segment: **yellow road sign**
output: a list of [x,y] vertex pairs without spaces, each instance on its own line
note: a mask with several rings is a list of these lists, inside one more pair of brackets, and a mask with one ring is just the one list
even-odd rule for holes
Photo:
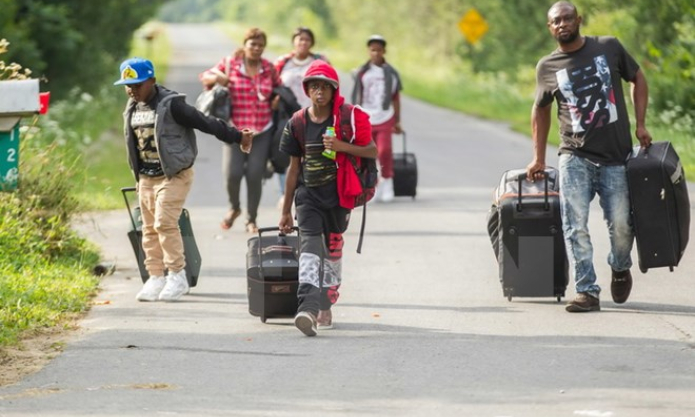
[[488,30],[489,28],[488,24],[482,16],[476,9],[472,8],[466,13],[464,15],[458,23],[458,27],[460,31],[471,45],[477,43]]

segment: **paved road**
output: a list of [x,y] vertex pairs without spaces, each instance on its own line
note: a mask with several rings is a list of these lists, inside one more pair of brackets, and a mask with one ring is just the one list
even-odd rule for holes
[[[530,141],[499,124],[482,121],[405,98],[403,112],[404,125],[409,134],[409,148],[417,154],[421,177],[417,198],[371,205],[363,255],[355,254],[360,211],[356,212],[346,241],[343,295],[335,310],[336,329],[310,339],[303,336],[286,319],[262,323],[247,313],[244,261],[247,236],[239,226],[223,234],[216,225],[226,206],[220,174],[220,143],[201,134],[196,183],[188,201],[203,259],[203,272],[198,286],[180,303],[138,303],[133,299],[140,286],[133,257],[125,235],[128,225],[123,211],[95,214],[80,229],[103,247],[106,258],[118,260],[118,272],[104,279],[96,304],[63,354],[39,372],[16,385],[0,389],[0,416],[133,416],[156,415],[197,416],[673,416],[695,415],[695,286],[690,278],[695,270],[693,244],[677,271],[655,270],[643,275],[635,268],[635,288],[627,305],[615,306],[606,290],[600,314],[570,315],[553,299],[515,299],[509,303],[502,295],[484,221],[492,191],[503,169],[525,166],[531,155]],[[198,90],[195,75],[232,47],[210,25],[171,27],[174,55],[167,84],[194,97]],[[608,288],[607,237],[597,211],[592,219],[600,284]],[[277,186],[274,180],[267,185],[259,218],[261,226],[277,223]]]

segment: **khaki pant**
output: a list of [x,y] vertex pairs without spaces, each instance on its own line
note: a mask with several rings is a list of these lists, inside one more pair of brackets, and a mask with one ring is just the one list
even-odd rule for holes
[[145,267],[151,276],[163,276],[165,269],[171,272],[177,272],[185,268],[184,246],[178,223],[185,200],[190,190],[194,175],[193,169],[189,168],[180,172],[169,180],[165,176],[155,177],[141,176],[138,185],[139,204],[141,209],[143,238],[142,243],[145,256]]

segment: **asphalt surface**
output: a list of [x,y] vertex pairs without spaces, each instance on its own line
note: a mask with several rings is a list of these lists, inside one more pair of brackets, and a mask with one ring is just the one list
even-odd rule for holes
[[[134,298],[141,285],[126,233],[129,225],[125,210],[92,214],[78,228],[103,248],[105,260],[117,262],[116,274],[104,278],[96,303],[63,353],[42,370],[11,386],[0,388],[0,416],[500,416],[695,416],[695,285],[691,279],[695,265],[694,245],[690,245],[680,266],[673,273],[663,268],[641,274],[635,264],[633,294],[624,306],[610,300],[607,234],[595,201],[591,218],[596,266],[604,291],[600,313],[570,314],[553,298],[504,298],[484,221],[497,182],[505,169],[524,167],[532,157],[531,142],[502,124],[478,120],[405,97],[403,105],[403,124],[408,133],[408,149],[417,154],[420,177],[417,199],[401,198],[390,204],[370,204],[363,254],[355,254],[361,210],[355,212],[346,239],[342,295],[334,310],[335,329],[307,339],[287,320],[270,320],[265,325],[247,312],[245,261],[247,235],[241,222],[223,233],[217,226],[227,207],[220,167],[220,142],[199,134],[200,156],[196,165],[196,181],[187,203],[204,263],[198,286],[178,303],[138,303]],[[169,28],[174,50],[167,86],[188,94],[191,103],[200,89],[196,76],[234,46],[209,25],[182,25]],[[279,220],[277,179],[270,179],[265,188],[259,219],[260,226],[273,226]],[[575,294],[571,283],[566,298]]]

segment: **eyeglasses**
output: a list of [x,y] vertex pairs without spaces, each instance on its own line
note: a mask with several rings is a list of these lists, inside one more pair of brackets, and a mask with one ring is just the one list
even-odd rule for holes
[[310,91],[327,90],[331,89],[332,87],[333,86],[328,83],[309,83],[308,87]]

